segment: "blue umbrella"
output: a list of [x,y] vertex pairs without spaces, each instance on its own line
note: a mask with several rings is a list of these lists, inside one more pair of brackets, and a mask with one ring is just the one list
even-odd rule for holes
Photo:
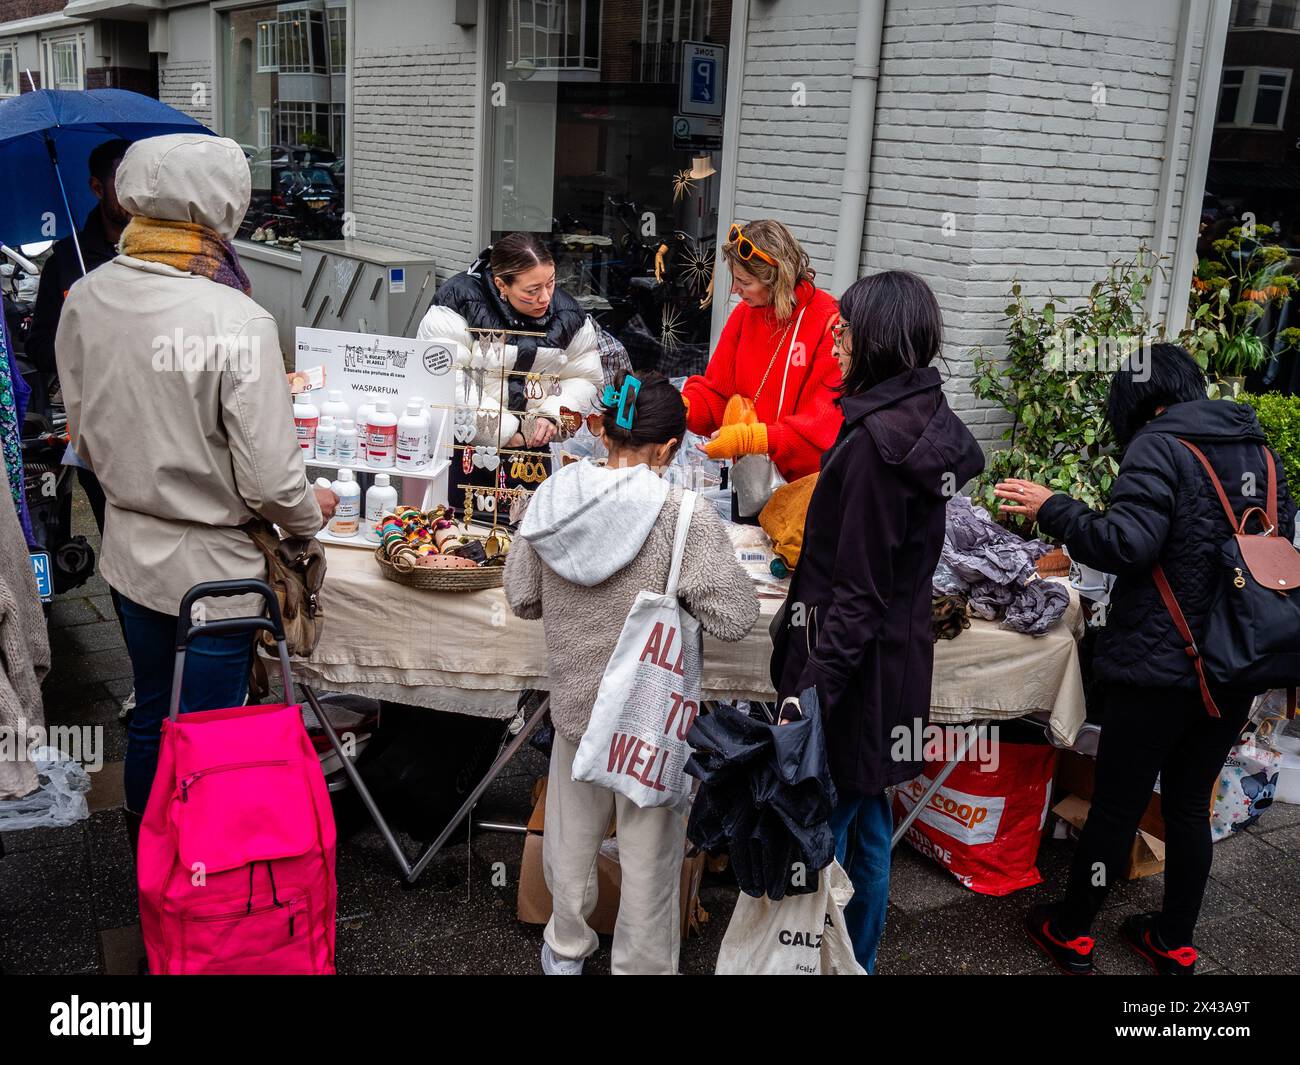
[[[62,219],[66,219],[84,272],[85,266],[75,233],[95,204],[95,198],[87,183],[89,155],[96,146],[116,137],[132,141],[173,133],[213,133],[195,119],[153,98],[121,89],[97,89],[85,91],[37,90],[0,102],[0,187],[6,191],[0,206],[0,241],[12,245],[41,241],[64,235]],[[63,170],[71,180],[65,184]]]

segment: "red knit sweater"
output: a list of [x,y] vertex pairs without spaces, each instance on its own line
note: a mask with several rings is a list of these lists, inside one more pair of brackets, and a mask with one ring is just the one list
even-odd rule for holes
[[[771,362],[773,366],[756,404],[758,419],[767,425],[769,455],[788,482],[819,470],[821,455],[833,444],[843,419],[833,389],[841,382],[830,329],[838,314],[835,298],[804,280],[796,287],[796,306],[788,322],[778,323],[770,306],[756,309],[740,303],[731,314],[704,374],[690,377],[682,390],[689,403],[688,429],[706,437],[720,427],[727,402],[735,393],[753,399]],[[791,328],[801,309],[806,309],[797,333],[781,411],[777,411],[786,357],[792,339],[788,332],[774,363],[771,359],[787,323]]]

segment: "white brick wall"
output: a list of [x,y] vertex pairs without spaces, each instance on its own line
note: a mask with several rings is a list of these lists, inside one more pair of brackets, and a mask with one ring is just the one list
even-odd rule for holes
[[458,44],[436,44],[419,47],[360,51],[355,61],[353,138],[348,164],[358,238],[434,256],[438,282],[467,266],[476,252],[473,210],[476,53]]
[[[1131,17],[1119,1],[1053,12],[1051,3],[981,3],[976,0],[893,0],[887,5],[862,273],[899,267],[917,271],[933,285],[944,309],[949,398],[983,443],[994,443],[1005,424],[996,410],[983,407],[970,392],[973,346],[999,347],[1009,285],[1018,278],[1029,296],[1077,298],[1103,274],[1108,263],[1154,241],[1157,190],[1176,43],[1175,4],[1160,0]],[[771,216],[792,225],[825,278],[834,255],[856,14],[837,0],[824,0],[813,15],[805,4],[780,0],[751,10],[742,101],[736,215],[742,219]],[[805,82],[808,107],[791,106],[793,81]],[[1105,86],[1106,104],[1093,106],[1093,85]],[[1189,94],[1183,120],[1190,131],[1192,101]]]
[[[164,58],[159,67],[159,100],[184,112],[208,126],[213,126],[213,91],[211,63],[193,60],[169,61]],[[197,83],[203,86],[202,96],[197,96],[194,87]]]

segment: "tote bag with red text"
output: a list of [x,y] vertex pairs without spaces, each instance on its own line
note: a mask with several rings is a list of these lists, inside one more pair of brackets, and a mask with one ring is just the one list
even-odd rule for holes
[[699,710],[702,648],[700,623],[679,605],[677,590],[686,538],[697,494],[689,491],[683,494],[676,525],[670,573],[664,594],[639,590],[601,681],[589,723],[573,760],[573,779],[597,784],[629,797],[638,807],[687,806],[693,780],[683,772],[692,750],[684,740]]

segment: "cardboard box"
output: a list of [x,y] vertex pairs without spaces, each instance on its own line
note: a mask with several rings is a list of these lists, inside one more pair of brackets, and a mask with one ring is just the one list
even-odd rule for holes
[[[1127,869],[1124,875],[1128,879],[1136,879],[1163,872],[1165,858],[1165,845],[1163,840],[1140,828],[1130,849]],[[1077,830],[1082,830],[1092,803],[1077,795],[1069,795],[1053,807],[1053,813]]]
[[[542,859],[545,807],[545,780],[542,781],[528,825],[518,889],[517,916],[522,923],[545,924],[551,916],[552,898],[545,882]],[[620,897],[621,869],[616,856],[615,836],[612,830],[597,858],[598,897],[596,907],[588,922],[594,931],[603,935],[613,935]],[[684,855],[681,872],[680,899],[682,939],[707,918],[699,903],[699,890],[705,866],[706,855]]]
[[[1096,759],[1065,749],[1061,753],[1056,780],[1059,794],[1068,793],[1090,802],[1094,794]],[[1162,841],[1166,838],[1159,793],[1153,791],[1139,824],[1140,830]]]

